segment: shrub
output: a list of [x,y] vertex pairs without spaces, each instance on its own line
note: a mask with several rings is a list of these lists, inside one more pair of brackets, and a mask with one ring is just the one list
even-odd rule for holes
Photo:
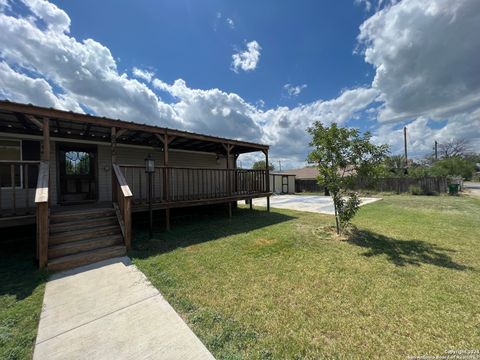
[[423,190],[420,186],[416,185],[412,185],[410,186],[409,187],[409,192],[413,195],[424,195],[424,191]]
[[459,176],[466,179],[471,179],[472,176],[475,169],[475,167],[473,163],[467,160],[456,157],[452,157],[435,162],[432,166],[429,173],[433,176]]

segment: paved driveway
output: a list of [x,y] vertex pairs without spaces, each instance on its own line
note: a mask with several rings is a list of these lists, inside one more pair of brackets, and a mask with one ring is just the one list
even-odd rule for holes
[[468,193],[475,196],[480,197],[480,183],[476,182],[464,182],[464,187],[467,191],[467,193]]
[[[332,198],[328,196],[306,195],[279,195],[270,197],[270,203],[272,208],[281,208],[301,211],[314,212],[326,214],[334,214],[334,208]],[[361,202],[361,206],[367,204],[380,200],[380,198],[360,198]],[[253,199],[253,204],[259,206],[266,206],[266,198]]]

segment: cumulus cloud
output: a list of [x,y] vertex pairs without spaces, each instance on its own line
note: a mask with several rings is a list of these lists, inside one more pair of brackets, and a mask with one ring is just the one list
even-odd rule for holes
[[[379,93],[378,100],[383,104],[379,107],[377,118],[380,122],[378,141],[391,141],[390,131],[396,122],[409,121],[409,136],[412,142],[411,150],[419,154],[430,151],[433,135],[439,139],[468,136],[480,139],[480,127],[471,125],[478,125],[478,110],[480,106],[480,77],[478,71],[478,60],[480,56],[480,38],[476,34],[480,33],[480,2],[473,0],[464,0],[453,2],[445,0],[428,0],[422,1],[404,0],[389,4],[365,21],[360,28],[359,40],[365,60],[374,66],[376,72],[372,85]],[[439,120],[448,120],[443,127],[437,128]],[[464,128],[471,128],[468,133],[463,132]]]
[[237,73],[241,70],[246,71],[251,71],[255,70],[259,61],[261,48],[257,41],[252,41],[246,44],[247,49],[246,50],[232,55],[232,62],[231,67],[233,71]]
[[382,92],[380,99],[385,103],[379,115],[381,121],[397,120],[422,116],[431,116],[440,117],[474,109],[480,105],[480,77],[478,71],[478,60],[480,56],[480,37],[475,35],[480,33],[480,2],[476,0],[464,0],[453,2],[446,0],[427,0],[423,1],[405,0],[392,6],[383,9],[364,22],[360,28],[359,40],[364,47],[365,61],[375,66],[376,72],[372,87]]
[[[76,103],[83,104],[97,113],[116,118],[174,126],[180,126],[181,122],[168,104],[163,103],[149,87],[138,81],[118,72],[116,63],[109,49],[91,38],[81,42],[68,35],[66,24],[71,23],[66,13],[54,6],[50,8],[32,1],[29,5],[35,20],[0,13],[0,58],[17,69],[36,74],[57,87]],[[18,94],[12,100],[20,101],[22,97]],[[47,23],[47,30],[42,25],[39,19]],[[4,67],[1,76],[8,76]]]
[[194,131],[231,137],[252,141],[262,141],[262,130],[256,121],[256,117],[257,109],[243,99],[238,95],[233,93],[227,93],[217,89],[202,90],[189,88],[184,80],[180,79],[176,80],[173,84],[168,84],[158,79],[154,79],[153,86],[160,90],[167,92],[179,101],[172,105],[179,117],[182,118],[186,127]]
[[56,31],[69,32],[70,26],[71,21],[69,17],[63,10],[59,9],[56,5],[45,0],[21,0],[32,12],[37,19],[43,20],[49,29]]
[[284,85],[283,88],[289,96],[294,97],[299,95],[303,90],[303,89],[307,88],[307,84],[297,85],[295,86],[291,84],[288,83]]
[[67,95],[63,94],[55,94],[50,84],[44,78],[31,78],[23,74],[17,72],[2,60],[0,63],[0,98],[14,99],[19,102],[28,103],[32,103],[37,105],[65,110],[70,110],[78,112],[83,112],[82,108],[74,99]]
[[151,82],[155,74],[154,72],[146,70],[143,70],[136,67],[135,66],[132,70],[132,73],[136,78],[144,80],[148,82]]

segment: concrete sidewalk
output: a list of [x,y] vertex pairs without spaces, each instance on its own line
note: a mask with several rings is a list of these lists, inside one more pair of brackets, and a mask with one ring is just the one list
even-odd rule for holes
[[131,265],[128,256],[105,261],[63,272],[54,274],[47,284],[33,359],[204,359],[214,359],[207,349],[157,290],[149,283],[144,275],[135,266]]

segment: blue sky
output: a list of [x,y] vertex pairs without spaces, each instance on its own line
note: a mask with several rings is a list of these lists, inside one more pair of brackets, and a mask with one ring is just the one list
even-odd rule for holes
[[[480,76],[477,70],[480,51],[480,2],[475,0],[234,1],[89,1],[0,0],[0,98],[77,111],[89,112],[110,117],[271,144],[271,159],[283,162],[285,168],[302,166],[309,150],[306,129],[316,121],[355,127],[372,132],[377,143],[389,143],[394,154],[402,152],[402,127],[408,126],[410,155],[419,158],[430,152],[434,140],[442,142],[457,138],[468,138],[474,150],[480,150]],[[244,156],[241,164],[251,164],[256,156]]]
[[[267,107],[280,105],[291,105],[336,97],[344,89],[371,82],[373,74],[372,67],[364,62],[363,57],[353,54],[357,42],[358,28],[366,16],[364,8],[349,1],[273,1],[136,1],[133,8],[130,1],[53,1],[61,8],[67,12],[72,20],[71,34],[78,39],[92,38],[108,46],[114,56],[120,59],[118,63],[120,69],[127,71],[134,67],[154,69],[158,77],[169,83],[179,78],[185,79],[190,87],[203,89],[218,88],[228,92],[235,92],[251,103],[263,99]],[[251,40],[255,40],[262,46],[262,55],[256,69],[249,73],[237,74],[230,69],[231,55]],[[295,85],[308,84],[299,96],[293,98],[286,96],[283,86],[288,83]],[[227,19],[233,20],[234,29],[228,24]]]

